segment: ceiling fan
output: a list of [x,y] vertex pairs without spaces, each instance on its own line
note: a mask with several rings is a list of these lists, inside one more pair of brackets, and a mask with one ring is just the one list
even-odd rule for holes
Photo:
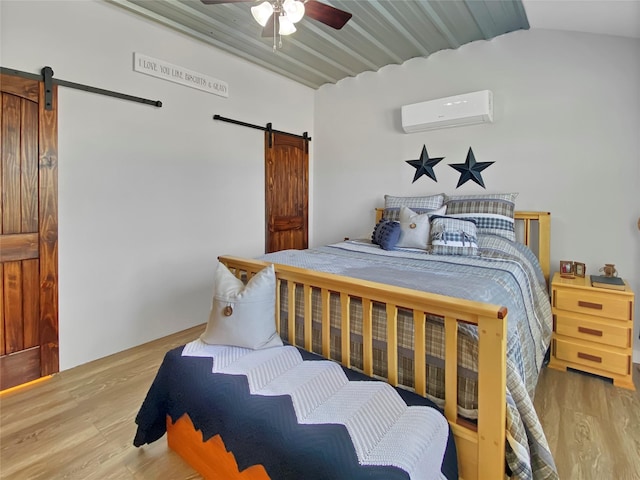
[[[335,29],[341,29],[351,18],[352,14],[316,0],[267,0],[262,3],[251,8],[252,14],[258,23],[263,26],[262,37],[274,37],[274,51],[276,47],[275,42],[275,34],[288,35],[296,31],[294,24],[305,16],[309,17]],[[217,4],[248,2],[257,0],[200,0],[206,5]]]

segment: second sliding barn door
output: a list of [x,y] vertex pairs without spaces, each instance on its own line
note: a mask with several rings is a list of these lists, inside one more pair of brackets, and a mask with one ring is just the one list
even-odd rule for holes
[[[265,208],[266,212],[265,247],[266,253],[287,249],[308,249],[308,139],[279,133],[265,132]],[[271,146],[269,141],[271,135]]]

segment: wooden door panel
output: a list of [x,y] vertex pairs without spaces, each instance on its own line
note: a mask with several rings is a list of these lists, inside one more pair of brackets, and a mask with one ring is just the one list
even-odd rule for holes
[[38,232],[38,105],[29,100],[22,99],[12,95],[2,94],[2,150],[0,158],[2,176],[0,180],[2,184],[2,212],[0,233],[5,234],[17,233]]
[[0,261],[3,262],[15,261],[23,259],[29,259],[38,258],[39,252],[38,232],[34,233],[3,235],[0,236]]
[[39,347],[33,347],[13,354],[0,357],[0,369],[3,373],[0,377],[0,390],[8,388],[40,378],[41,351]]
[[295,216],[274,216],[269,224],[269,228],[271,232],[278,232],[290,230],[300,230],[304,228],[304,219],[300,214]]
[[22,313],[23,323],[23,348],[27,349],[39,345],[39,276],[39,261],[36,259],[22,261],[22,283],[23,301],[22,305],[23,309]]
[[39,103],[39,90],[40,82],[15,76],[7,75],[1,75],[2,92],[6,93],[29,100],[35,103]]
[[278,251],[288,249],[296,248],[295,246],[302,243],[302,235],[299,234],[299,231],[284,231],[279,235],[273,236],[272,243],[272,251]]
[[58,347],[57,194],[57,86],[52,86],[52,109],[44,109],[44,83],[0,74],[0,213],[0,388],[6,388],[57,372],[59,368]]
[[38,105],[28,100],[22,100],[21,109],[21,116],[20,169],[21,173],[20,182],[21,226],[21,233],[38,232],[38,139]]
[[3,120],[2,129],[2,145],[1,160],[2,180],[2,202],[3,206],[2,227],[2,234],[21,233],[20,178],[20,139],[21,133],[19,129],[21,107],[21,98],[11,95],[3,94],[2,99]]
[[303,249],[308,247],[308,140],[298,137],[282,134],[272,134],[272,146],[269,145],[269,131],[265,138],[266,161],[265,165],[266,187],[266,251],[271,252],[286,249]]
[[[6,95],[4,92],[4,82],[7,76],[5,76],[0,74],[0,238],[3,233],[3,228],[2,223],[4,207],[3,206],[3,172],[4,170],[3,165],[4,151],[5,147],[4,136],[5,123],[4,118],[5,117],[4,110],[4,96]],[[0,321],[0,326],[4,324]]]
[[4,307],[5,353],[8,354],[14,353],[23,349],[24,342],[23,337],[23,330],[22,307],[23,300],[22,287],[22,275],[21,262],[8,262],[4,264],[4,273],[3,277],[4,289]]
[[[4,263],[0,262],[0,358],[6,354],[5,341],[5,325],[4,304],[5,306],[4,297]],[[0,373],[4,372],[0,368]]]
[[[39,112],[39,134],[38,138],[39,158],[39,257],[40,280],[39,299],[40,315],[39,322],[40,334],[39,338],[41,359],[40,364],[42,377],[59,371],[58,329],[58,163],[57,140],[57,86],[53,85],[51,110],[44,110],[41,105]],[[45,99],[44,84],[40,81],[39,88],[40,98]]]

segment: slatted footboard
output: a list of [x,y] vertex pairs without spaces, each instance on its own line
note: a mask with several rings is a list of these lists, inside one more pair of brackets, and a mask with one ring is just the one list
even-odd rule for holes
[[[413,311],[414,327],[414,382],[416,394],[426,394],[425,341],[427,314],[440,316],[444,319],[445,339],[445,414],[456,438],[460,475],[462,479],[503,478],[505,469],[505,427],[506,355],[505,351],[507,312],[503,307],[427,293],[399,287],[283,265],[274,264],[279,290],[285,285],[288,298],[288,312],[295,312],[300,297],[295,291],[302,288],[303,316],[303,344],[297,344],[295,336],[295,314],[281,320],[280,305],[276,307],[277,325],[287,321],[288,342],[312,352],[312,295],[319,291],[321,300],[322,348],[321,354],[330,359],[330,294],[337,293],[340,299],[340,319],[342,332],[350,332],[350,301],[355,300],[361,302],[363,309],[363,370],[365,374],[373,375],[372,308],[374,303],[384,305],[387,313],[387,328],[386,351],[388,367],[387,381],[394,386],[398,385],[397,317],[399,308]],[[477,428],[457,415],[458,322],[477,325],[479,336],[478,359],[478,417]],[[263,261],[224,256],[218,259],[240,278],[249,278],[269,264]],[[332,358],[351,369],[349,335],[341,335],[341,358]]]

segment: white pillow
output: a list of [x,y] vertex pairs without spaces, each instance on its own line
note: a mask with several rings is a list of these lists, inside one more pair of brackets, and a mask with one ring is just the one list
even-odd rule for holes
[[399,220],[401,233],[396,247],[407,248],[427,249],[430,239],[430,221],[429,217],[433,215],[444,215],[446,211],[446,207],[444,206],[432,212],[421,214],[415,212],[402,204],[400,208]]
[[215,275],[215,282],[212,308],[207,326],[204,333],[200,337],[203,342],[209,344],[238,346],[253,349],[260,349],[283,345],[282,341],[277,332],[275,320],[276,280],[273,265],[266,267],[250,279],[246,286],[228,270],[224,264],[219,263]]

